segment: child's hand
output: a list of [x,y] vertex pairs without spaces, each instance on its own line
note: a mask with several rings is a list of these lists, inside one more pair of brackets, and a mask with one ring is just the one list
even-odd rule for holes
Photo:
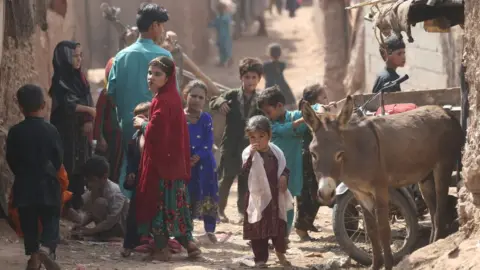
[[129,173],[126,179],[126,184],[129,186],[133,186],[135,183],[135,179],[136,175],[134,173],[130,173],[130,175]]
[[145,122],[147,121],[145,117],[141,115],[140,115],[133,117],[133,124],[134,128],[139,129],[141,128],[144,123]]
[[194,167],[196,164],[200,159],[201,158],[197,155],[195,155],[190,158],[191,166],[192,167]]
[[304,123],[304,118],[302,118],[304,117],[300,118],[294,121],[293,124],[293,128],[297,128],[300,124]]
[[227,115],[230,110],[230,107],[227,102],[224,102],[221,106],[219,110],[222,114]]
[[287,177],[283,175],[281,175],[279,179],[279,187],[278,185],[280,192],[286,192],[287,190]]
[[93,132],[93,123],[91,122],[86,122],[83,126],[83,131],[84,135],[86,135],[87,136]]

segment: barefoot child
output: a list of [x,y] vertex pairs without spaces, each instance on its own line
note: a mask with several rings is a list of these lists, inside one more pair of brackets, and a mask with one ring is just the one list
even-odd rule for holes
[[[54,260],[59,234],[60,211],[62,198],[60,183],[57,178],[57,174],[62,164],[63,151],[61,146],[62,142],[59,134],[55,127],[44,120],[45,112],[45,99],[42,88],[28,84],[21,87],[17,92],[16,97],[20,108],[26,119],[10,128],[6,142],[6,160],[15,177],[12,190],[13,202],[13,207],[18,208],[20,224],[24,237],[25,254],[29,256],[27,269],[40,269],[43,264],[47,270],[56,270],[61,268]],[[41,220],[42,230],[39,234],[39,218]]]
[[255,258],[254,257],[256,267],[265,267],[268,260],[269,254],[268,241],[271,239],[275,248],[276,254],[281,264],[285,266],[290,265],[285,256],[286,250],[287,214],[287,210],[293,209],[293,199],[287,188],[287,181],[290,173],[286,167],[286,161],[282,151],[275,145],[270,142],[272,131],[270,122],[265,116],[255,116],[249,119],[245,129],[249,139],[250,145],[242,152],[243,169],[242,173],[248,177],[248,190],[246,196],[248,199],[244,216],[243,233],[244,239],[251,240],[251,245]]
[[[217,97],[213,97],[210,102],[210,109],[218,111],[226,116],[226,122],[221,144],[221,159],[218,167],[219,187],[219,217],[222,222],[227,222],[229,221],[225,214],[225,210],[229,193],[234,180],[240,172],[242,164],[241,157],[242,152],[248,144],[248,140],[245,136],[244,131],[246,121],[253,116],[262,114],[257,105],[257,86],[263,74],[263,66],[259,59],[253,58],[245,58],[240,62],[239,69],[239,73],[242,84],[241,88],[228,91]],[[238,211],[243,217],[245,193],[247,188],[247,180],[242,177],[238,177],[238,192],[237,205]],[[240,219],[238,223],[243,222]]]
[[[313,224],[320,206],[317,197],[318,184],[313,169],[310,150],[309,147],[312,137],[311,131],[308,129],[304,132],[303,139],[303,149],[302,153],[303,159],[303,186],[301,191],[301,195],[297,197],[297,213],[295,223],[296,232],[302,241],[309,241],[314,240],[309,236],[308,231],[318,232],[318,230]],[[328,105],[328,100],[326,90],[321,84],[312,84],[304,89],[302,98],[298,105],[299,110],[301,110],[304,101],[308,102],[311,105],[317,104]]]
[[171,255],[167,245],[169,237],[174,237],[187,251],[190,258],[200,257],[201,251],[194,243],[192,233],[193,227],[189,204],[189,197],[187,186],[190,179],[191,165],[191,160],[188,128],[180,96],[177,89],[175,67],[174,62],[168,57],[161,56],[150,61],[147,77],[149,88],[154,95],[152,102],[148,121],[138,116],[134,118],[134,125],[142,127],[145,131],[145,145],[140,162],[138,183],[136,190],[136,214],[138,227],[142,235],[146,236],[152,233],[154,240],[154,248],[152,252],[146,259],[152,259],[166,261],[170,260]]
[[208,237],[211,242],[216,243],[215,229],[216,225],[218,210],[218,186],[216,170],[216,162],[212,151],[213,143],[213,128],[211,115],[203,111],[205,103],[207,91],[207,86],[202,82],[198,80],[193,80],[188,84],[184,90],[185,99],[187,104],[185,111],[190,137],[191,165],[192,166],[191,179],[188,186],[190,197],[192,213],[192,217],[198,217],[204,220],[204,227]]
[[[140,244],[140,237],[138,233],[136,218],[136,203],[135,190],[137,185],[138,173],[138,169],[145,143],[145,140],[142,129],[138,129],[134,134],[128,146],[127,153],[127,178],[124,184],[124,188],[132,192],[131,195],[130,204],[126,224],[126,233],[123,244],[124,251],[120,254],[124,257],[129,257],[134,249]],[[141,116],[148,120],[148,116],[151,104],[150,102],[144,102],[137,105],[134,110],[134,116]]]

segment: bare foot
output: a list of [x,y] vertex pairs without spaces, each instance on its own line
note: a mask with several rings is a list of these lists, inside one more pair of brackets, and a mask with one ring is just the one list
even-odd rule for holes
[[276,252],[276,255],[278,259],[280,264],[283,266],[291,266],[291,264],[286,258],[285,254],[283,253]]
[[189,242],[187,247],[188,257],[191,258],[198,258],[201,254],[202,253],[201,251],[192,240],[191,242]]
[[207,236],[210,241],[215,244],[218,242],[218,241],[215,234],[210,232],[206,234],[208,235]]
[[31,256],[31,257],[28,261],[27,265],[26,270],[37,270],[41,269],[41,262],[36,254],[35,254]]
[[256,268],[268,268],[267,264],[265,263],[267,262],[256,262],[255,265]]
[[61,268],[59,264],[52,258],[50,254],[43,250],[40,250],[38,253],[39,258],[41,262],[47,270],[60,270]]
[[229,220],[227,216],[223,213],[219,213],[219,218],[222,223],[229,223]]
[[168,248],[164,248],[162,249],[157,249],[152,252],[146,256],[141,260],[146,261],[151,261],[155,260],[162,261],[166,262],[171,260],[171,254]]

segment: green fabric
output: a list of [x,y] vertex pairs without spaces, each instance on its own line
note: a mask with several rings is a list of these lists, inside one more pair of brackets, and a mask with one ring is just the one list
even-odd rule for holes
[[148,235],[152,233],[157,248],[161,249],[167,247],[169,237],[175,237],[184,248],[191,241],[193,241],[192,230],[193,232],[193,224],[189,205],[190,201],[186,183],[184,180],[159,180],[159,197],[157,202],[158,208],[157,214],[153,219],[151,223],[147,223],[139,224],[138,230],[141,235]]

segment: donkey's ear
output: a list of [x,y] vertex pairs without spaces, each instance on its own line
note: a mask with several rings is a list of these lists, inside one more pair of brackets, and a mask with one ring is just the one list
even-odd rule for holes
[[352,97],[353,96],[348,95],[346,98],[346,100],[342,109],[339,113],[337,117],[338,122],[340,127],[342,128],[346,126],[350,119],[352,115],[354,108],[354,101]]
[[316,131],[321,125],[320,119],[318,117],[316,113],[311,107],[309,103],[303,100],[302,105],[302,112],[303,118],[306,124],[312,131]]

